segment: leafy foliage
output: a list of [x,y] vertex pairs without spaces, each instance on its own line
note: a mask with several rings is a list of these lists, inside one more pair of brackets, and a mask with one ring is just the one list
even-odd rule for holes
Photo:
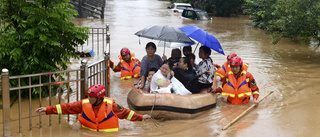
[[[89,31],[88,28],[82,27],[77,27],[69,20],[73,20],[73,16],[77,15],[77,11],[73,10],[71,5],[69,4],[69,0],[34,0],[34,2],[26,2],[26,0],[1,0],[2,5],[0,8],[0,19],[5,23],[0,26],[0,68],[7,68],[9,71],[9,75],[20,75],[55,71],[67,69],[67,65],[70,64],[69,58],[79,58],[75,53],[75,47],[84,43],[88,36]],[[23,85],[27,85],[30,81],[26,80],[21,83]],[[37,79],[32,79],[32,81],[40,81]],[[47,80],[50,78],[42,78]]]
[[317,0],[248,0],[248,5],[250,9],[249,12],[251,14],[253,22],[255,27],[258,27],[266,30],[272,34],[273,40],[273,44],[277,44],[282,37],[287,37],[291,38],[295,40],[305,40],[309,41],[311,37],[315,39],[319,42],[320,39],[319,34],[320,24],[319,20],[320,16],[320,2]]

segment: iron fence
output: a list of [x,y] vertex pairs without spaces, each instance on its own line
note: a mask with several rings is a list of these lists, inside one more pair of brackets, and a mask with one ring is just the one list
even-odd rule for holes
[[[18,92],[18,107],[19,119],[19,134],[22,130],[22,114],[27,113],[24,111],[22,111],[21,104],[21,92],[27,90],[29,95],[29,129],[32,130],[32,114],[34,110],[31,108],[36,104],[32,104],[32,91],[37,90],[39,91],[39,102],[38,106],[41,107],[43,103],[42,99],[42,95],[44,92],[48,92],[49,106],[53,105],[52,104],[52,88],[55,84],[59,87],[56,90],[58,97],[58,101],[59,105],[63,101],[70,104],[70,98],[74,102],[78,101],[86,97],[86,91],[89,85],[98,84],[102,84],[106,86],[107,90],[106,96],[110,96],[110,87],[108,79],[109,75],[108,61],[110,56],[109,52],[110,48],[110,42],[109,27],[107,24],[106,28],[90,28],[90,36],[89,40],[84,45],[89,46],[99,54],[100,50],[104,51],[104,58],[92,64],[88,65],[86,60],[81,60],[81,66],[77,69],[64,70],[60,71],[43,73],[32,74],[15,76],[9,76],[10,71],[9,73],[8,69],[2,69],[1,80],[1,84],[2,88],[0,90],[2,93],[3,132],[3,136],[11,136],[11,124],[10,111],[12,111],[10,108],[10,93],[14,92]],[[26,85],[21,85],[21,79],[28,79],[29,83]],[[39,128],[43,127],[42,126],[42,117],[39,113]],[[9,84],[11,80],[18,81],[16,85],[11,85]],[[52,117],[49,114],[49,126],[51,126]],[[39,79],[39,82],[36,83],[32,82],[32,79]],[[61,95],[66,95],[66,99],[62,100]],[[71,90],[75,97],[70,97]],[[59,115],[59,125],[61,122],[61,115]],[[67,118],[68,122],[70,119],[69,114]],[[44,91],[43,88],[47,88],[49,90]],[[48,78],[47,80],[43,80],[44,77]]]

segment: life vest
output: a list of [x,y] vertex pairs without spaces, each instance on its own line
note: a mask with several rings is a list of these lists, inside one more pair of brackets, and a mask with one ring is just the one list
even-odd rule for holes
[[247,103],[250,101],[249,98],[252,94],[252,93],[248,85],[249,81],[249,78],[246,78],[247,71],[243,69],[241,69],[242,71],[240,75],[242,75],[237,79],[236,79],[232,71],[229,71],[228,74],[230,76],[226,77],[226,79],[227,83],[223,86],[223,89],[221,95],[224,96],[228,96],[228,102],[235,104]]
[[[228,72],[231,71],[232,71],[232,70],[229,64],[227,63],[229,62],[225,62],[222,66],[222,67],[219,68],[215,73],[216,75],[221,77],[220,81],[223,81],[223,79]],[[242,67],[243,69],[243,70],[247,71],[247,70],[249,66],[249,64],[247,63],[243,63]]]
[[226,73],[227,72],[231,71],[231,68],[229,64],[227,63],[229,62],[225,62],[222,66],[222,67],[219,68],[215,73],[216,75],[221,77],[221,80],[225,77]]
[[242,67],[243,69],[243,70],[247,71],[249,66],[249,64],[247,63],[243,63]]
[[132,77],[137,78],[141,77],[140,76],[140,66],[137,64],[140,62],[137,62],[134,56],[134,53],[130,53],[130,64],[129,64],[125,61],[123,60],[121,55],[118,56],[118,57],[120,60],[122,66],[121,75],[121,79],[131,79]]
[[100,107],[96,118],[92,106],[92,104],[90,104],[89,99],[83,99],[82,102],[82,112],[80,115],[78,119],[80,121],[82,129],[83,128],[88,129],[93,131],[106,132],[115,132],[119,131],[118,117],[113,111],[112,107],[113,99],[108,98],[104,98],[104,99]]

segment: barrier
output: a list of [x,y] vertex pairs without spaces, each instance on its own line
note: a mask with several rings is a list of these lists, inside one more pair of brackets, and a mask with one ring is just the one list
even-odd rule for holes
[[[86,97],[86,91],[89,85],[98,84],[102,84],[106,86],[107,90],[106,96],[110,96],[110,85],[108,82],[108,77],[109,71],[108,62],[110,55],[110,40],[109,27],[107,24],[106,28],[91,28],[91,30],[100,30],[104,33],[99,33],[91,31],[89,35],[93,36],[91,48],[103,49],[104,53],[104,58],[92,64],[88,65],[86,60],[81,60],[81,66],[77,69],[64,70],[60,71],[33,74],[14,76],[9,76],[10,72],[6,69],[2,69],[1,80],[1,87],[0,92],[2,92],[3,118],[3,136],[7,137],[11,136],[11,124],[10,111],[16,112],[10,109],[10,92],[18,92],[18,102],[19,107],[18,111],[19,115],[19,134],[22,130],[22,114],[25,114],[21,107],[21,90],[29,90],[29,129],[32,130],[32,114],[35,111],[31,109],[32,103],[31,94],[33,89],[39,89],[39,107],[41,107],[43,102],[41,98],[43,92],[41,88],[48,87],[49,91],[48,95],[49,101],[49,106],[53,105],[52,100],[51,90],[53,85],[59,85],[59,88],[57,89],[58,99],[60,105],[62,98],[61,100],[62,91],[66,92],[67,96],[67,103],[70,103],[70,89],[76,92],[76,97],[75,101],[79,101]],[[29,84],[27,85],[21,86],[20,79],[29,79]],[[10,80],[14,80],[18,81],[18,85],[9,85]],[[98,39],[101,34],[103,38],[103,44],[100,45],[98,44],[95,48],[94,44],[101,43],[102,42]],[[43,127],[42,126],[42,121],[41,114],[39,114],[39,128]],[[31,80],[35,78],[39,78],[39,83],[32,83]],[[47,77],[49,78],[46,83],[42,82],[42,77]],[[51,126],[51,115],[49,115],[49,126]],[[59,115],[59,125],[61,122],[61,115]],[[89,45],[90,41],[85,43]],[[67,120],[70,120],[69,114]]]
[[104,18],[104,12],[105,4],[106,4],[105,0],[70,0],[70,3],[74,5],[74,10],[75,8],[78,12],[80,18],[94,17],[95,18]]

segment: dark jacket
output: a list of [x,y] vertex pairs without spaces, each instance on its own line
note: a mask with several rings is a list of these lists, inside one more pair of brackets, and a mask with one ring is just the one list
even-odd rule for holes
[[174,77],[178,79],[190,92],[195,93],[199,93],[200,91],[198,87],[198,77],[196,77],[196,72],[193,70],[184,70],[180,68],[176,68],[172,71],[174,71]]

